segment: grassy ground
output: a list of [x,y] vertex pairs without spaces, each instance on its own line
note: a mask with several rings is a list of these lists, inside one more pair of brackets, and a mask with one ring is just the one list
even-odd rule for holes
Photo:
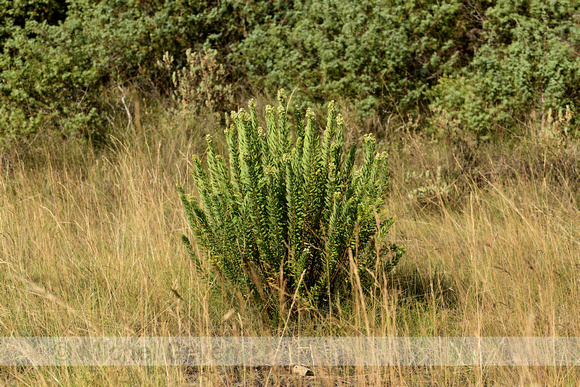
[[[213,120],[175,118],[165,114],[148,116],[147,106],[142,106],[143,122],[138,121],[106,149],[96,150],[70,142],[46,145],[3,160],[0,178],[0,336],[191,336],[226,335],[265,336],[281,334],[283,324],[271,325],[248,305],[235,307],[233,301],[211,290],[209,285],[195,274],[178,237],[188,229],[174,185],[178,182],[193,191],[189,175],[191,154],[202,151],[203,133],[217,131],[219,126]],[[302,309],[287,335],[454,336],[580,336],[579,314],[580,296],[580,212],[578,144],[541,143],[531,126],[528,134],[516,144],[470,146],[462,142],[434,141],[401,128],[373,128],[380,133],[386,133],[392,172],[392,191],[387,205],[391,214],[398,216],[390,238],[406,246],[408,251],[381,295],[362,300],[353,295],[353,307],[330,317]],[[274,385],[381,385],[576,385],[580,373],[576,368],[538,367],[388,367],[372,368],[315,369],[315,376],[299,378],[282,368],[273,370],[269,381]],[[208,384],[252,385],[264,382],[270,369],[197,369],[173,367],[132,368],[50,367],[28,368],[6,367],[0,369],[0,383],[31,385]]]

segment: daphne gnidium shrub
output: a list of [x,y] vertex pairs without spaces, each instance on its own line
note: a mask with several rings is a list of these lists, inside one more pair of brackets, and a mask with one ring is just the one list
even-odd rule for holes
[[[185,194],[183,188],[178,187],[189,223],[198,244],[205,248],[213,269],[209,275],[220,276],[233,287],[273,308],[280,295],[298,295],[313,305],[327,302],[341,290],[348,290],[352,285],[351,275],[356,271],[362,288],[367,290],[397,264],[404,252],[402,247],[392,244],[383,244],[387,247],[379,250],[377,240],[384,237],[393,223],[393,218],[381,216],[389,177],[386,153],[375,153],[375,139],[370,135],[364,136],[364,150],[361,162],[357,163],[356,144],[346,148],[343,136],[343,117],[335,111],[334,102],[329,104],[326,128],[320,138],[317,132],[313,112],[309,109],[303,118],[298,112],[295,122],[294,136],[291,136],[285,97],[282,90],[278,95],[279,104],[277,108],[266,106],[266,130],[260,126],[254,101],[250,101],[248,109],[230,113],[234,123],[226,131],[228,160],[217,154],[212,137],[207,137],[207,170],[202,165],[202,161],[195,156],[193,176],[200,199]],[[206,267],[195,253],[190,240],[184,235],[183,240],[198,269]]]

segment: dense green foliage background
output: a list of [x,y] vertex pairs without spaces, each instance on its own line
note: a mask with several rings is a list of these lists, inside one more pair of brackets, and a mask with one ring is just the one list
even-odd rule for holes
[[[171,82],[171,71],[157,64],[166,52],[175,59],[172,64],[175,72],[187,65],[186,49],[198,52],[208,48],[227,74],[218,81],[230,84],[235,91],[254,89],[273,91],[281,87],[298,88],[295,99],[302,102],[317,103],[332,99],[356,101],[357,112],[362,115],[377,114],[381,116],[415,114],[432,116],[434,112],[444,112],[461,129],[471,131],[482,137],[509,129],[533,112],[539,116],[563,110],[568,104],[573,112],[578,102],[580,72],[578,48],[580,41],[580,2],[573,0],[446,0],[434,1],[385,0],[349,1],[321,0],[289,1],[99,0],[0,0],[0,146],[7,147],[29,139],[40,131],[58,133],[68,137],[103,139],[108,128],[107,111],[116,107],[107,100],[107,92],[126,85],[168,93],[175,84]],[[225,111],[233,106],[217,106]]]

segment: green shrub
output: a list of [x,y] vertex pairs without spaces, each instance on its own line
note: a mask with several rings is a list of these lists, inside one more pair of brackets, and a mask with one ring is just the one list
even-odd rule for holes
[[499,0],[495,5],[487,10],[483,36],[485,41],[478,49],[470,65],[452,76],[440,79],[439,83],[430,93],[433,110],[445,110],[452,119],[457,119],[462,129],[474,132],[484,138],[495,132],[510,130],[518,123],[522,123],[531,112],[544,118],[550,110],[562,112],[569,106],[575,112],[580,91],[580,58],[577,51],[580,46],[580,30],[577,18],[580,11],[580,3],[564,0],[549,1],[531,0],[514,2],[510,0]]
[[[0,147],[34,136],[40,131],[51,131],[69,137],[103,138],[119,104],[103,98],[109,91],[130,84],[143,91],[158,89],[178,94],[178,101],[223,110],[239,88],[275,90],[280,87],[297,88],[293,99],[302,104],[321,104],[330,99],[357,103],[354,116],[375,113],[402,117],[444,110],[451,121],[458,121],[458,128],[484,138],[501,129],[511,129],[531,111],[543,117],[550,111],[577,110],[580,85],[579,26],[580,3],[570,0],[470,0],[388,0],[348,1],[326,0],[285,1],[99,0],[0,0]],[[179,73],[175,83],[164,69],[156,65],[167,51]],[[571,133],[577,132],[576,119],[571,120]]]
[[21,26],[15,26],[4,43],[3,52],[0,56],[0,99],[2,106],[0,113],[0,146],[9,146],[14,142],[25,140],[41,131],[56,132],[66,137],[89,137],[99,141],[106,132],[105,106],[101,102],[104,86],[113,79],[118,79],[121,74],[128,79],[127,67],[143,58],[133,43],[143,35],[127,15],[115,22],[119,15],[103,5],[85,1],[68,2],[66,18],[55,26],[44,21],[28,20]]
[[45,22],[51,25],[55,25],[59,22],[65,19],[66,15],[67,6],[66,2],[57,0],[0,0],[0,53],[2,50],[2,46],[6,39],[10,37],[15,30],[25,26],[26,22],[35,21],[40,23]]
[[[474,10],[466,8],[463,1],[453,0],[434,1],[382,0],[357,1],[309,0],[295,3],[292,9],[255,27],[234,50],[232,61],[245,68],[251,83],[273,88],[283,86],[289,88],[299,87],[299,91],[307,102],[323,102],[330,98],[355,100],[359,112],[400,113],[412,112],[425,103],[424,94],[442,74],[452,72],[468,63],[473,52],[471,33],[479,27]],[[480,4],[476,0],[473,4],[474,8]]]
[[[130,82],[138,86],[165,87],[171,85],[169,78],[155,65],[165,52],[175,58],[175,68],[188,68],[190,59],[185,54],[189,48],[195,53],[207,49],[216,50],[225,74],[221,83],[276,89],[282,85],[301,87],[295,98],[301,97],[303,102],[322,102],[330,98],[358,101],[359,111],[368,113],[386,108],[390,112],[412,109],[424,104],[424,94],[439,76],[468,62],[473,51],[468,32],[479,26],[477,20],[458,0],[417,2],[400,0],[357,2],[347,2],[312,0],[301,2],[220,1],[158,0],[131,1],[127,0],[74,1],[36,0],[0,0],[0,17],[5,23],[0,28],[1,61],[0,93],[3,109],[0,119],[0,138],[26,138],[42,128],[53,128],[67,135],[102,135],[105,128],[104,111],[110,105],[99,100],[104,88]],[[483,7],[476,0],[473,7]]]
[[53,132],[69,137],[103,138],[106,133],[108,109],[113,105],[102,99],[106,91],[128,83],[144,88],[163,88],[170,84],[166,75],[156,64],[166,52],[175,57],[176,68],[189,68],[190,59],[185,55],[187,48],[197,52],[205,45],[220,49],[220,53],[227,53],[230,46],[242,39],[247,29],[276,10],[278,6],[269,3],[225,1],[220,2],[180,0],[165,1],[157,0],[132,1],[128,0],[73,0],[64,1],[44,0],[0,1],[0,147],[8,147],[13,143],[26,140],[42,131]]
[[[327,124],[321,140],[318,135],[312,111],[307,111],[305,119],[297,115],[294,141],[290,141],[286,104],[283,94],[279,93],[279,108],[266,107],[266,131],[260,127],[254,102],[250,101],[249,112],[242,109],[231,114],[234,123],[226,131],[229,165],[216,153],[212,138],[208,136],[207,173],[199,158],[194,158],[194,177],[200,201],[186,195],[180,186],[181,198],[191,227],[198,243],[206,249],[214,269],[236,288],[242,288],[245,295],[253,295],[275,310],[280,290],[290,295],[297,293],[314,304],[327,300],[342,289],[349,288],[349,251],[354,253],[354,261],[363,288],[367,289],[395,266],[404,252],[403,247],[388,245],[387,251],[377,251],[375,243],[385,236],[393,222],[393,218],[384,218],[381,212],[389,179],[386,152],[375,154],[375,140],[371,135],[364,136],[364,160],[359,168],[355,164],[355,144],[346,151],[343,139],[343,119],[335,110],[333,102],[329,104]],[[183,240],[199,269],[204,267],[184,235]],[[393,254],[390,260],[385,258],[388,252]]]

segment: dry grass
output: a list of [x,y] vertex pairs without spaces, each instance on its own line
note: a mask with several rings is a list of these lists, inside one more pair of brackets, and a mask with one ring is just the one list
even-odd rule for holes
[[[145,122],[109,149],[96,152],[73,144],[48,145],[22,160],[3,165],[0,175],[0,289],[0,336],[145,336],[278,335],[283,326],[271,326],[248,305],[230,310],[236,303],[210,290],[210,286],[197,276],[180,243],[179,236],[187,227],[175,188],[177,182],[192,189],[188,160],[199,148],[203,134],[195,122],[186,132],[182,122],[163,122],[152,125]],[[410,135],[391,155],[393,186],[388,207],[397,218],[391,237],[409,250],[382,295],[362,300],[353,296],[355,306],[331,317],[304,311],[287,332],[292,335],[453,336],[580,336],[579,314],[580,296],[580,213],[577,190],[565,180],[531,175],[523,168],[507,171],[501,157],[490,157],[470,174],[457,172],[457,155],[453,159],[448,147]],[[483,367],[390,367],[386,368],[316,369],[316,378],[295,378],[286,369],[276,369],[270,381],[275,385],[383,385],[389,383],[396,385],[575,385],[580,373],[575,368]],[[176,367],[127,368],[55,367],[24,368],[0,368],[0,383],[32,385],[207,384],[261,384],[270,370],[252,369],[188,369]],[[408,172],[433,171],[440,165],[452,189],[420,200],[408,195],[420,182],[408,180]],[[498,151],[508,158],[513,151]]]

